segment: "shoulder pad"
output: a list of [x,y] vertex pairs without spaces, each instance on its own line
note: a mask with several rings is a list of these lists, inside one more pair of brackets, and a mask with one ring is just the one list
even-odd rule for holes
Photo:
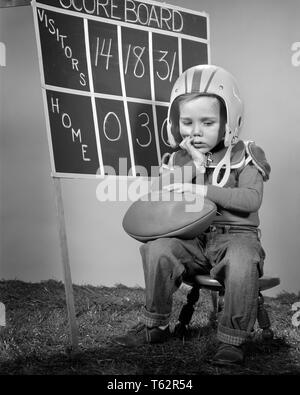
[[271,170],[271,166],[269,164],[267,160],[264,152],[263,149],[258,146],[253,141],[244,142],[246,143],[246,150],[248,155],[247,162],[253,161],[252,162],[262,175],[264,181],[267,181],[269,178]]
[[231,167],[233,168],[242,166],[242,165],[244,162],[246,152],[245,147],[244,141],[240,140],[233,146],[233,147],[231,155]]

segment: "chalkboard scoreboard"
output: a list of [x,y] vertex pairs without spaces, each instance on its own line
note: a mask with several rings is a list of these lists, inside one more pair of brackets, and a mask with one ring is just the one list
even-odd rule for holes
[[210,63],[209,22],[207,14],[152,1],[120,0],[42,0],[32,3],[39,57],[52,171],[56,177],[100,177],[110,173],[119,176],[133,176],[144,175],[138,169],[145,168],[150,177],[151,166],[158,166],[163,153],[173,151],[167,141],[166,120],[171,88],[181,72],[194,65]]

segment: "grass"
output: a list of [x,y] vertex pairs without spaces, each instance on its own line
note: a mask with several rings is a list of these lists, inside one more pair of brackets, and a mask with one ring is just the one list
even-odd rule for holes
[[[122,334],[137,322],[140,310],[144,303],[144,288],[131,288],[121,285],[113,287],[74,286],[74,290],[77,320],[79,331],[79,351],[73,354],[70,349],[69,327],[63,283],[51,280],[39,283],[28,283],[15,281],[0,281],[0,301],[6,305],[6,326],[0,329],[0,375],[159,375],[228,375],[275,375],[300,374],[300,327],[292,325],[292,303],[300,301],[300,295],[283,293],[274,298],[266,298],[266,307],[270,315],[275,336],[272,341],[262,341],[258,327],[252,341],[247,346],[247,357],[244,366],[236,368],[219,368],[211,364],[211,360],[217,348],[216,325],[211,319],[212,304],[209,292],[203,289],[191,323],[189,337],[184,341],[174,337],[165,343],[129,349],[112,343],[110,338]],[[174,327],[181,308],[185,301],[188,289],[183,286],[174,296],[174,306],[170,327]]]

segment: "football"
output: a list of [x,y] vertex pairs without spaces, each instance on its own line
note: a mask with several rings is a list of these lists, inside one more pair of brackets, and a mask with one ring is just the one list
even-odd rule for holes
[[138,241],[145,242],[159,238],[168,237],[175,237],[185,239],[191,239],[197,236],[206,230],[213,221],[217,212],[217,206],[210,200],[188,192],[181,194],[171,191],[164,191],[160,190],[143,196],[139,199],[131,204],[124,216],[122,225],[126,233]]

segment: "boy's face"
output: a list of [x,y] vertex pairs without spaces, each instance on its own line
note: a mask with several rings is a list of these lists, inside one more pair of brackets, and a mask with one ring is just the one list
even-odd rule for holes
[[179,104],[179,128],[182,138],[190,137],[191,145],[204,154],[212,150],[220,141],[220,128],[223,127],[220,117],[220,104],[217,98],[206,96],[201,96],[189,101],[185,101]]

